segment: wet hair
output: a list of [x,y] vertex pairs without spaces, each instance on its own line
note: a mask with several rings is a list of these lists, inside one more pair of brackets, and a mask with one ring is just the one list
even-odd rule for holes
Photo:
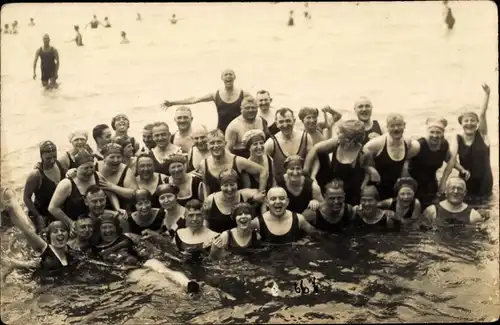
[[94,156],[85,149],[83,149],[75,154],[74,156],[74,160],[76,168],[77,168],[86,163],[90,162],[94,162]]
[[122,118],[126,119],[130,127],[130,121],[128,117],[124,114],[119,114],[115,116],[114,116],[111,121],[111,127],[114,129],[112,130],[116,130],[115,123],[116,125],[116,121],[118,118]]
[[344,191],[344,183],[342,180],[338,179],[335,179],[325,185],[324,187],[324,191],[325,193],[329,190],[340,190]]
[[152,202],[152,196],[150,192],[146,189],[136,189],[134,192],[134,198],[133,196],[134,202],[134,204],[136,204],[141,201],[145,199],[151,202]]
[[257,105],[258,105],[258,104],[254,97],[250,96],[245,96],[242,100],[241,105],[240,103],[240,107],[243,107],[247,104],[251,103]]
[[228,181],[233,181],[237,183],[238,183],[239,177],[235,170],[231,169],[223,169],[219,174],[219,175],[218,179],[221,185],[224,183],[226,183]]
[[153,130],[153,128],[158,127],[165,127],[167,128],[167,132],[171,133],[170,132],[170,129],[167,123],[165,122],[159,121],[152,123],[152,129],[150,130]]
[[176,197],[180,191],[179,187],[174,184],[170,184],[169,183],[165,184],[162,184],[157,187],[156,192],[157,195],[160,196],[167,193],[174,194]]
[[109,126],[105,124],[99,124],[94,127],[92,131],[92,135],[96,143],[98,138],[102,137],[104,130],[109,129]]
[[254,141],[260,140],[264,141],[266,140],[266,136],[264,132],[262,130],[258,129],[253,129],[246,132],[243,137],[243,141],[242,141],[246,148],[246,149],[250,149],[251,145],[255,142]]
[[123,155],[123,147],[120,145],[116,143],[111,142],[102,147],[101,151],[104,157],[113,153],[117,153],[121,155]]
[[280,108],[276,110],[275,117],[276,119],[279,114],[281,117],[285,117],[288,112],[290,112],[293,118],[295,117],[294,112],[289,108],[283,107],[285,108]]
[[312,115],[318,117],[319,115],[319,111],[317,108],[305,107],[304,107],[299,110],[298,116],[301,121],[303,121],[308,115]]
[[143,130],[145,130],[152,131],[153,127],[153,124],[151,123],[146,124],[143,128]]
[[153,158],[149,155],[145,153],[142,153],[138,155],[136,159],[136,166],[140,166],[139,165],[140,158],[141,159],[147,158],[153,161],[153,170],[154,168],[154,163]]
[[58,220],[51,222],[47,227],[45,231],[46,237],[50,244],[51,242],[51,235],[54,230],[55,232],[55,228],[61,227],[62,228],[66,231],[68,232],[68,240],[69,238],[69,230],[68,226],[64,223]]
[[304,159],[301,156],[297,155],[291,155],[286,158],[283,164],[283,166],[285,169],[286,170],[290,167],[294,165],[298,165],[302,168],[304,163]]
[[104,191],[98,185],[92,184],[94,185],[89,186],[86,192],[85,193],[85,197],[86,197],[90,194],[95,194],[102,191],[103,193]]
[[236,217],[239,215],[244,214],[248,214],[252,216],[252,207],[249,203],[245,202],[241,202],[232,207],[231,212],[231,218],[236,221]]
[[388,115],[386,119],[386,123],[389,124],[394,122],[397,121],[405,122],[404,116],[398,113],[392,113]]
[[186,211],[191,210],[200,210],[204,212],[205,212],[204,210],[203,203],[200,201],[196,199],[192,199],[188,201],[185,206]]
[[339,125],[338,130],[342,132],[343,133],[345,138],[349,141],[357,143],[362,143],[364,139],[365,135],[364,123],[358,120],[349,120],[345,121]]
[[215,129],[208,132],[207,133],[207,137],[211,137],[222,138],[225,140],[225,137],[223,132],[219,129]]
[[458,116],[458,121],[460,125],[462,125],[462,121],[464,117],[469,116],[473,117],[478,121],[479,121],[479,117],[472,109],[477,108],[474,106],[472,106],[468,105],[470,106],[465,106],[462,110],[466,111],[464,112]]
[[256,93],[258,94],[256,95],[267,94],[270,96],[270,95],[269,91],[265,90],[260,90]]
[[394,190],[396,194],[399,193],[400,189],[404,187],[409,187],[415,192],[417,191],[418,185],[417,181],[411,177],[400,177],[402,178],[398,178],[394,186]]

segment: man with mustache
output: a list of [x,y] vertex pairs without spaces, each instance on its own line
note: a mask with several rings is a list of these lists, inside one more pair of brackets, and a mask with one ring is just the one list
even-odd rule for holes
[[425,209],[423,214],[424,218],[423,222],[425,226],[452,224],[474,224],[483,220],[483,219],[479,212],[463,202],[467,191],[466,186],[466,182],[462,179],[458,177],[450,177],[446,183],[446,189],[445,193],[446,199],[434,205],[429,206]]
[[[405,139],[403,135],[406,124],[402,115],[398,114],[390,114],[387,118],[387,125],[388,133],[372,139],[363,146],[363,151],[368,158],[373,160],[375,168],[379,175],[381,181],[376,186],[380,196],[380,201],[394,196],[394,186],[398,178],[405,176],[409,176],[408,171],[409,160],[413,157],[417,155],[420,149],[420,145],[418,141],[414,140]],[[371,180],[376,180],[378,177],[371,176]]]
[[244,98],[241,104],[241,115],[234,119],[228,126],[226,130],[225,137],[227,144],[227,149],[234,154],[245,158],[249,158],[250,154],[249,150],[245,146],[243,142],[244,135],[248,131],[256,129],[262,130],[265,134],[269,133],[266,120],[258,115],[257,102],[254,98],[249,96]]
[[185,106],[179,106],[176,110],[174,119],[177,125],[178,129],[170,138],[171,143],[181,148],[183,153],[187,154],[194,144],[192,137],[192,123],[193,119],[191,109]]
[[107,201],[107,197],[103,189],[96,185],[91,185],[87,190],[84,199],[85,204],[88,208],[88,214],[84,216],[89,218],[96,224],[101,220],[103,216],[112,216],[118,219],[123,230],[126,232],[128,231],[128,224],[126,215],[116,211],[106,209]]
[[152,129],[153,131],[153,124],[151,123],[147,123],[143,128],[142,133],[143,145],[139,152],[139,154],[148,153],[156,146],[155,142],[153,140]]
[[269,210],[262,215],[252,220],[252,226],[257,229],[263,241],[274,244],[282,244],[291,243],[300,239],[303,232],[315,237],[321,233],[317,230],[300,214],[287,210],[289,200],[286,191],[280,187],[273,187],[268,192],[266,198],[266,204]]
[[268,139],[265,144],[265,148],[266,154],[270,156],[273,160],[273,166],[276,176],[280,176],[285,173],[284,162],[289,155],[298,155],[303,159],[305,159],[308,150],[313,147],[313,141],[311,136],[305,131],[299,131],[294,128],[295,122],[294,112],[288,108],[281,108],[276,111],[275,117],[276,123],[280,131],[274,136]]
[[370,140],[378,136],[382,135],[383,131],[381,126],[377,120],[372,120],[372,113],[373,107],[372,103],[368,98],[364,97],[360,97],[354,104],[354,110],[357,116],[358,120],[364,123],[365,127],[365,139],[364,137],[363,145],[367,143]]
[[226,69],[221,73],[221,78],[224,83],[224,88],[220,89],[216,92],[200,97],[191,97],[183,100],[175,101],[165,101],[162,108],[167,109],[172,106],[177,105],[185,105],[194,104],[202,102],[214,102],[217,110],[218,120],[217,129],[218,127],[224,134],[230,122],[240,115],[240,109],[243,98],[250,95],[250,93],[234,87],[234,81],[236,78],[235,72],[230,69]]

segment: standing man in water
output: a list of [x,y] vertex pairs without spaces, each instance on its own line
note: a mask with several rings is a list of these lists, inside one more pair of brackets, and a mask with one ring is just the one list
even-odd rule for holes
[[454,17],[451,9],[448,5],[448,1],[447,0],[443,1],[443,2],[445,6],[445,22],[449,30],[452,30],[454,26],[455,22],[455,18]]
[[30,23],[27,25],[31,27],[35,26],[35,23],[33,18],[30,18]]
[[85,27],[86,30],[89,25],[90,25],[92,29],[97,29],[99,25],[105,26],[97,19],[97,17],[94,13],[93,18]]
[[75,24],[74,29],[76,33],[76,37],[70,40],[66,43],[75,42],[77,46],[83,46],[82,37],[81,33],[79,31],[79,26]]
[[234,87],[234,81],[236,78],[235,72],[230,69],[226,69],[221,73],[221,78],[224,83],[224,88],[216,91],[216,93],[211,93],[201,97],[191,97],[183,100],[173,101],[165,101],[163,104],[164,109],[177,105],[188,105],[203,102],[214,102],[217,110],[218,120],[217,129],[218,127],[224,134],[230,122],[240,115],[240,109],[242,101],[244,97],[251,96],[250,93]]
[[46,88],[52,88],[56,87],[56,81],[58,77],[58,72],[60,64],[59,56],[58,52],[55,48],[50,45],[50,38],[48,34],[43,35],[43,46],[36,51],[33,66],[33,79],[36,80],[36,68],[39,56],[41,61],[41,75],[42,85]]
[[364,123],[365,129],[365,134],[364,139],[362,145],[366,144],[370,140],[381,135],[382,135],[383,131],[381,125],[377,120],[372,120],[372,115],[373,105],[369,98],[364,97],[360,97],[354,104],[354,110],[357,116],[358,120]]

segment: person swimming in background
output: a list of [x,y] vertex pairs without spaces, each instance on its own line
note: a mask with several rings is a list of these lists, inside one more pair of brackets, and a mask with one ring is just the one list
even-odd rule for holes
[[105,26],[97,19],[97,17],[94,13],[93,18],[85,27],[86,30],[89,25],[90,25],[92,29],[97,29],[99,25]]
[[56,87],[56,81],[58,77],[59,63],[60,63],[58,51],[52,46],[50,44],[50,38],[48,34],[43,35],[43,43],[45,44],[36,51],[33,66],[33,79],[36,80],[36,68],[39,57],[41,61],[41,75],[42,85],[47,89]]
[[137,21],[141,21],[142,19],[142,18],[140,13],[137,13],[136,20]]
[[454,17],[451,9],[448,5],[448,1],[447,0],[443,1],[443,2],[445,6],[445,22],[449,30],[452,30],[454,26],[455,22],[455,18]]
[[170,20],[171,24],[176,24],[178,20],[179,19],[177,19],[175,14],[173,14],[171,19]]
[[30,18],[30,22],[29,22],[28,26],[31,26],[29,27],[35,26],[34,18]]
[[9,24],[5,24],[4,27],[3,33],[6,34],[11,34],[11,32],[9,28]]
[[304,5],[305,8],[304,13],[304,17],[306,20],[310,20],[311,18],[310,14],[308,10],[309,6],[307,2]]
[[121,33],[121,35],[122,39],[120,43],[121,44],[129,44],[129,40],[127,39],[126,34],[123,30]]
[[76,34],[75,38],[72,39],[66,42],[66,43],[75,42],[77,46],[83,46],[82,36],[79,30],[79,26],[78,25],[74,25],[74,29],[76,33]]
[[288,26],[294,26],[293,10],[290,10],[289,14],[290,14],[288,21]]
[[11,33],[13,34],[17,34],[18,31],[17,30],[18,23],[16,19],[12,24],[12,28]]
[[104,20],[105,24],[104,26],[105,28],[109,28],[112,27],[108,19],[108,17],[105,17]]

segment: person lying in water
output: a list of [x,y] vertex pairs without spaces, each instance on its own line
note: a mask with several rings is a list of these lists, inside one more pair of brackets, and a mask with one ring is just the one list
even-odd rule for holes
[[228,251],[234,253],[241,253],[246,252],[250,249],[258,247],[260,243],[260,236],[256,230],[252,228],[251,224],[252,218],[252,206],[246,202],[242,202],[233,207],[231,217],[235,220],[236,224],[235,228],[225,231],[215,239],[211,247],[210,258],[218,259],[223,251]]

